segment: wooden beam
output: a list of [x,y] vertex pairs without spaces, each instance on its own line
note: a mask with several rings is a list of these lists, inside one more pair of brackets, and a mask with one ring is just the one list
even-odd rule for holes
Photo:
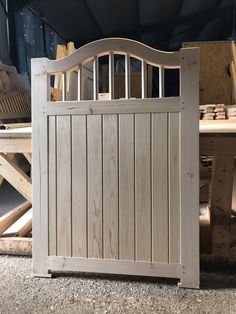
[[24,155],[27,160],[31,165],[32,163],[32,154],[30,153],[24,153]]
[[230,64],[230,70],[232,81],[232,89],[233,93],[234,103],[236,103],[236,72],[235,63],[232,61]]
[[32,238],[15,237],[11,237],[9,238],[0,238],[0,254],[17,255],[27,255],[31,256],[32,254]]
[[0,236],[2,235],[4,231],[5,231],[16,221],[30,209],[32,205],[27,201],[13,209],[12,210],[1,217],[0,218]]
[[8,156],[2,153],[0,153],[0,174],[20,193],[31,203],[32,203],[32,183],[31,178],[30,178],[18,167],[14,161],[10,160]]
[[227,259],[229,255],[230,246],[231,220],[232,196],[233,186],[233,174],[234,160],[233,156],[213,156],[213,165],[211,193],[211,214],[213,238],[213,254],[223,259]]
[[31,209],[27,211],[4,232],[3,236],[6,237],[17,237],[15,236],[23,237],[27,235],[32,229],[32,207]]

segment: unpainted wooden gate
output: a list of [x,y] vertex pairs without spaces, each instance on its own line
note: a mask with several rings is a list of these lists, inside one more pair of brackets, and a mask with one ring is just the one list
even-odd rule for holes
[[[33,270],[34,276],[49,276],[54,271],[74,271],[111,273],[181,278],[180,285],[186,287],[199,287],[199,272],[198,167],[198,49],[191,48],[172,53],[161,52],[137,42],[125,39],[112,38],[93,42],[79,49],[67,58],[57,61],[50,61],[45,58],[32,60],[33,134]],[[125,56],[125,94],[123,99],[114,99],[114,56],[120,54]],[[109,55],[109,100],[98,100],[99,88],[99,57]],[[164,97],[164,74],[166,68],[178,68],[180,77],[180,95],[176,97]],[[141,75],[141,98],[132,98],[130,92],[130,57],[140,59]],[[147,68],[149,64],[159,68],[159,98],[147,98]],[[83,65],[89,61],[93,62],[93,100],[83,100]],[[63,74],[63,102],[50,102],[50,76],[59,72]],[[67,83],[66,76],[69,71],[76,71],[78,79],[77,101],[66,100]]]

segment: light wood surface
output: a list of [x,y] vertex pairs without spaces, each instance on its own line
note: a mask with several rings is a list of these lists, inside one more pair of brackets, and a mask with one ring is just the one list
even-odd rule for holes
[[[43,59],[35,59],[32,70],[33,76],[34,107],[33,134],[34,144],[33,159],[34,197],[35,203],[34,227],[36,231],[34,250],[34,275],[47,276],[50,270],[77,270],[174,277],[181,279],[181,287],[199,287],[198,240],[193,241],[192,230],[197,233],[199,221],[198,214],[198,150],[194,148],[198,145],[197,81],[198,62],[196,49],[186,49],[180,52],[172,53],[159,52],[137,42],[124,39],[107,39],[88,44],[62,60],[54,61]],[[145,66],[183,67],[181,78],[181,97],[130,99],[130,57],[137,57]],[[93,100],[67,101],[66,96],[62,102],[48,102],[50,89],[46,80],[47,74],[58,72],[66,73],[70,69],[83,66],[85,62],[93,62]],[[125,70],[126,99],[111,100],[114,93],[110,91],[109,100],[98,100],[98,58],[102,55],[110,55],[110,62],[114,53],[126,55]],[[54,222],[51,241],[48,215]],[[52,253],[56,251],[56,255],[48,256],[48,249],[53,245]],[[145,76],[144,72],[142,89],[145,96]],[[47,169],[55,162],[57,169]],[[42,232],[44,244],[40,248]],[[113,73],[112,64],[110,68],[110,79]],[[39,88],[43,91],[43,95],[39,97]],[[110,82],[111,90],[115,82]],[[56,242],[55,239],[55,220],[56,222]],[[56,186],[56,190],[48,185]],[[52,193],[52,201],[48,193]],[[164,82],[161,74],[162,87]]]

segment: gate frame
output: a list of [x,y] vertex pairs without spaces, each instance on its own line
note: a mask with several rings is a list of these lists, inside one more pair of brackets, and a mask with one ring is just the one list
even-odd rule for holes
[[[199,119],[198,114],[199,92],[199,48],[184,48],[177,52],[169,53],[156,50],[132,40],[117,38],[109,38],[90,43],[78,49],[71,55],[61,60],[53,61],[43,58],[32,59],[32,67],[33,137],[33,213],[33,275],[39,277],[51,277],[51,271],[84,271],[154,276],[163,277],[180,278],[179,286],[189,288],[199,288],[199,181]],[[97,59],[97,57],[108,53],[112,55],[116,53],[127,54],[146,61],[156,66],[173,68],[180,67],[180,95],[179,99],[180,113],[180,158],[181,162],[180,175],[181,180],[180,189],[180,213],[181,217],[180,228],[180,264],[137,262],[106,260],[95,260],[84,258],[49,256],[48,217],[48,118],[53,105],[56,109],[57,103],[49,103],[49,75],[58,72],[64,72],[86,61]],[[78,102],[73,102],[73,109],[70,102],[63,102],[66,108],[75,112],[81,110],[79,106],[83,102],[78,100]],[[95,100],[90,102],[88,109],[90,115],[96,112],[96,94]],[[147,101],[154,100],[161,103],[166,100],[152,98]],[[126,98],[129,99],[128,87],[126,83]],[[146,99],[138,100],[144,106]],[[134,100],[126,100],[128,104]],[[185,153],[192,151],[191,155]],[[119,265],[119,271],[115,270]],[[60,106],[59,111],[63,103]]]

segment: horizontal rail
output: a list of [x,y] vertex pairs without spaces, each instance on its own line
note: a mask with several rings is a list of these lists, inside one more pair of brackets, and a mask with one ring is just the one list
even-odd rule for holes
[[52,102],[48,102],[45,111],[47,115],[69,115],[84,114],[88,115],[95,114],[125,114],[132,113],[171,112],[180,112],[182,107],[180,101],[180,97],[171,97],[169,98],[163,98],[140,99],[128,99],[130,100],[123,99],[108,101],[82,101]]
[[119,261],[104,259],[93,259],[70,257],[66,257],[48,256],[48,266],[50,270],[55,271],[76,271],[85,272],[106,273],[130,275],[149,276],[161,277],[180,278],[182,274],[181,273],[182,268],[180,264],[155,263],[145,262],[123,261]]
[[110,53],[119,54],[127,54],[138,59],[143,60],[152,65],[157,66],[162,65],[166,67],[180,67],[180,55],[179,51],[175,52],[165,52],[157,50],[136,41],[122,38],[109,38],[95,41],[85,45],[78,49],[69,56],[60,60],[51,60],[47,59],[47,73],[51,73],[62,72],[66,71],[76,66],[81,63],[88,62],[93,60],[95,56],[100,57],[106,55]]

